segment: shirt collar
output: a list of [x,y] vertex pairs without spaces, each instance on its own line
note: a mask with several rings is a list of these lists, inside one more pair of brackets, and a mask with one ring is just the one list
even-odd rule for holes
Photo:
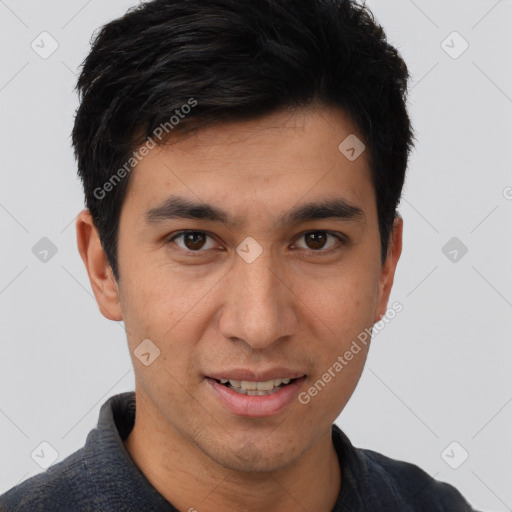
[[97,495],[104,497],[103,509],[110,510],[137,510],[167,512],[178,512],[175,508],[154,488],[132,459],[123,442],[132,430],[135,419],[135,391],[122,393],[111,397],[101,406],[98,424],[88,435],[84,449],[84,462],[90,477],[95,485]]

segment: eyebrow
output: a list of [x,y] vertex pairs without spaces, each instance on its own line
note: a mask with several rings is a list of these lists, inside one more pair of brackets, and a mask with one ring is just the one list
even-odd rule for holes
[[[216,206],[200,202],[194,202],[188,199],[177,196],[171,196],[160,205],[146,211],[144,215],[147,224],[152,225],[172,219],[180,219],[207,220],[221,223],[229,227],[238,227],[243,224],[241,218],[232,218],[229,213]],[[301,205],[280,216],[277,220],[277,226],[281,227],[322,219],[335,219],[363,224],[367,221],[364,210],[343,198],[337,198],[318,202],[312,202]]]

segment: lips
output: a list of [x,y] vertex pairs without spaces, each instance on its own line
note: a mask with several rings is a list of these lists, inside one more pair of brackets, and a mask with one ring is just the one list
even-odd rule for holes
[[291,404],[298,394],[306,378],[305,373],[283,368],[258,373],[253,371],[243,370],[233,370],[215,374],[205,379],[223,407],[237,416],[252,417],[266,417],[278,414]]
[[283,378],[285,379],[273,379],[266,381],[256,382],[258,381],[243,381],[231,379],[220,379],[220,384],[221,384],[238,393],[253,396],[262,396],[274,393],[280,389],[280,387],[287,385],[295,379]]
[[208,373],[206,377],[219,381],[225,379],[239,381],[262,382],[272,380],[283,379],[287,378],[291,380],[304,376],[305,372],[298,370],[291,369],[283,367],[277,367],[264,370],[259,370],[259,371],[237,368],[239,369],[228,369],[221,371]]

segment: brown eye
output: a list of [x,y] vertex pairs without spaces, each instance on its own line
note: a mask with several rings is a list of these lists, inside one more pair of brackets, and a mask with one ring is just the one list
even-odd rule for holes
[[315,250],[322,249],[326,242],[327,238],[326,233],[322,232],[313,232],[305,235],[305,239],[307,244],[309,248]]
[[[295,244],[299,247],[314,252],[328,252],[332,249],[334,249],[336,245],[342,245],[344,241],[341,237],[330,233],[325,231],[314,231],[310,232],[304,233],[297,239],[300,241],[304,240],[306,245],[302,247],[298,244]],[[330,237],[334,241],[326,246]]]
[[203,233],[193,232],[195,233],[186,233],[184,236],[184,243],[187,248],[191,250],[197,250],[202,248],[205,242],[206,238]]
[[[182,232],[171,238],[169,241],[175,242],[179,247],[185,250],[196,252],[204,252],[209,249],[214,248],[212,247],[216,244],[212,243],[210,247],[207,247],[207,242],[210,237],[211,240],[211,237],[205,233],[200,231],[189,231],[187,232]],[[183,240],[182,245],[176,242],[175,241],[179,239]]]

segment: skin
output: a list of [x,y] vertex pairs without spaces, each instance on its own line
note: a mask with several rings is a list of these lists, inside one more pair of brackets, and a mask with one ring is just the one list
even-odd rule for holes
[[[102,315],[114,321],[124,320],[136,379],[137,414],[135,426],[124,445],[153,486],[179,510],[206,512],[229,511],[331,511],[340,491],[341,473],[331,437],[331,425],[346,405],[359,380],[366,358],[366,346],[306,406],[295,400],[277,415],[264,418],[240,417],[227,410],[204,380],[206,374],[233,368],[266,369],[277,366],[299,369],[307,376],[300,391],[305,391],[325,373],[365,328],[371,328],[386,311],[396,267],[401,252],[403,224],[401,217],[395,219],[386,261],[381,265],[377,209],[366,154],[350,162],[337,147],[351,133],[359,135],[349,117],[341,110],[319,105],[310,108],[276,113],[256,120],[225,123],[204,128],[186,137],[176,137],[172,145],[154,148],[134,169],[120,216],[118,255],[120,280],[115,280],[88,210],[81,211],[76,224],[78,246]],[[149,226],[143,214],[173,194],[216,205],[241,219],[241,225],[231,229],[209,220],[173,219]],[[365,212],[365,223],[335,219],[315,220],[296,225],[277,226],[277,216],[305,202],[342,197]],[[263,253],[249,265],[234,250],[249,235],[263,248]],[[151,339],[162,353],[147,367],[133,353],[143,339]],[[183,237],[169,241],[170,236],[186,229],[205,231],[204,248],[186,242]],[[344,245],[331,236],[317,245],[305,235],[308,230],[344,234],[349,240]],[[198,256],[184,254],[186,247],[201,251]]]

